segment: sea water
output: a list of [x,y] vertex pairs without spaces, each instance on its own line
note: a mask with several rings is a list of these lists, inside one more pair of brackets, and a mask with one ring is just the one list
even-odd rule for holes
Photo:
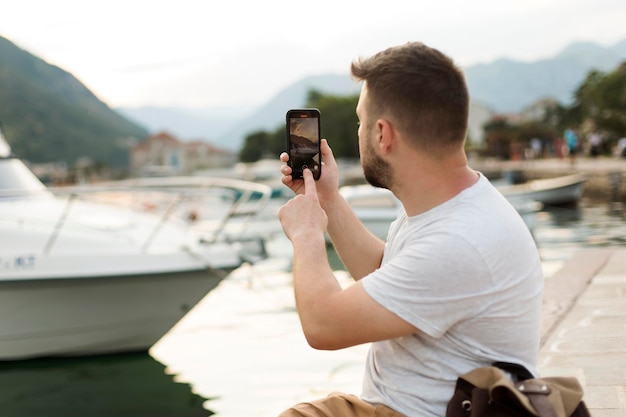
[[[315,350],[306,345],[294,307],[290,272],[290,244],[283,236],[277,235],[269,244],[271,258],[253,266],[245,265],[235,271],[207,296],[147,353],[135,353],[84,358],[50,359],[0,363],[0,408],[2,415],[14,417],[102,417],[106,416],[147,417],[151,416],[168,417],[207,416],[214,413],[221,417],[272,417],[294,403],[323,396],[333,391],[359,392],[367,345],[328,352]],[[587,247],[626,245],[626,224],[622,211],[611,212],[605,204],[583,205],[577,208],[552,209],[539,212],[533,233],[539,249],[547,279],[578,251]],[[351,281],[333,250],[328,248],[331,263],[341,283],[347,286]]]

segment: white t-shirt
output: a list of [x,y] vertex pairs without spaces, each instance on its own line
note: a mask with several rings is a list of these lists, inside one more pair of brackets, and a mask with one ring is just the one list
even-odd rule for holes
[[391,226],[381,267],[362,279],[366,292],[383,306],[421,330],[417,334],[373,343],[368,355],[363,384],[362,398],[371,403],[382,403],[410,417],[443,417],[458,376],[477,367],[490,365],[494,361],[517,362],[535,373],[539,343],[543,277],[536,245],[527,227],[517,212],[482,174],[478,182],[450,200],[420,215],[409,217],[403,211]]

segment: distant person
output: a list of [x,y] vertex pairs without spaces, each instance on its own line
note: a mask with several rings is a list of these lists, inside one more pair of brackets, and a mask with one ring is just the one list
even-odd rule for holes
[[[288,165],[281,166],[282,181],[297,194],[279,210],[279,219],[293,246],[293,284],[297,310],[307,342],[316,349],[333,350],[371,342],[360,395],[333,393],[319,400],[298,404],[282,413],[281,417],[316,416],[443,417],[458,375],[496,361],[516,362],[535,372],[537,368],[543,276],[538,252],[530,232],[517,212],[483,175],[468,166],[464,148],[468,123],[469,96],[463,73],[446,55],[421,43],[413,42],[384,50],[371,57],[353,62],[351,69],[353,77],[363,82],[356,112],[360,122],[358,130],[360,156],[365,178],[373,186],[390,189],[404,207],[390,228],[387,241],[381,241],[365,228],[338,191],[339,169],[326,139],[321,145],[324,168],[317,183],[307,169],[302,180],[293,180]],[[328,231],[334,246],[355,282],[343,290],[329,265],[324,235]],[[280,160],[287,162],[290,155],[283,153]]]
[[626,158],[626,137],[623,137],[619,139],[617,145],[617,153],[618,157],[625,158]]
[[573,129],[566,129],[564,133],[564,139],[567,146],[569,159],[571,164],[575,164],[579,146],[578,141],[578,137],[576,133]]
[[567,152],[567,146],[563,138],[559,136],[554,139],[553,144],[553,151],[555,155],[558,159],[563,159],[564,156]]
[[601,151],[602,138],[600,134],[596,131],[594,131],[589,135],[588,140],[590,147],[590,156],[594,158],[600,155]]
[[543,151],[543,140],[537,137],[535,137],[530,140],[530,147],[532,151],[532,159],[536,159],[541,158]]

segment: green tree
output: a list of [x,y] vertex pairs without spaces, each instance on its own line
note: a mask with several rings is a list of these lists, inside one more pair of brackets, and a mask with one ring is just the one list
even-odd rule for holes
[[[358,158],[358,120],[355,111],[358,100],[358,95],[346,96],[327,95],[315,90],[310,90],[305,106],[319,108],[321,115],[321,134],[323,138],[327,138],[332,148],[336,158]],[[257,131],[246,136],[243,146],[239,154],[240,162],[254,162],[264,157],[277,158],[281,152],[286,150],[286,136],[284,123],[272,131]]]
[[265,153],[270,142],[270,134],[265,131],[256,131],[247,136],[244,144],[239,154],[240,161],[245,162],[253,162],[259,160]]
[[587,123],[600,130],[606,132],[611,136],[616,137],[626,136],[626,61],[616,70],[608,74],[597,71],[590,72],[575,94],[575,101],[571,109],[572,118],[577,120],[579,124]]
[[526,148],[533,137],[541,138],[547,146],[554,146],[553,141],[562,134],[565,128],[572,126],[578,126],[583,131],[588,131],[596,129],[602,132],[605,137],[604,147],[607,153],[618,138],[626,136],[626,61],[617,69],[610,73],[604,73],[596,70],[589,72],[585,79],[576,90],[574,103],[568,107],[555,103],[545,106],[542,118],[514,123],[498,116],[484,125],[485,136],[484,155],[507,159],[514,158]]
[[485,148],[484,153],[485,155],[502,159],[511,159],[514,153],[519,134],[519,128],[508,121],[504,118],[499,117],[495,117],[484,125],[485,137]]
[[358,95],[342,96],[327,95],[315,90],[309,92],[306,106],[318,108],[321,114],[321,123],[322,137],[327,139],[331,147],[336,158],[344,158],[353,159],[359,157],[358,144],[358,119],[355,111],[358,100]]
[[239,154],[239,158],[241,162],[254,162],[264,158],[268,158],[272,159],[277,158],[279,154],[285,150],[286,144],[286,140],[284,126],[282,126],[271,132],[261,130],[249,134],[246,138],[243,146]]

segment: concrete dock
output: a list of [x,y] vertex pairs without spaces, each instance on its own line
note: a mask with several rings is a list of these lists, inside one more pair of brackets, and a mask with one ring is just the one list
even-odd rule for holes
[[542,332],[542,345],[539,358],[541,376],[575,376],[581,383],[585,391],[584,399],[593,417],[626,417],[626,248],[607,248],[603,249],[587,249],[575,254],[557,273],[547,278],[544,293]]
[[[568,260],[559,271],[546,279],[542,320],[542,336],[539,363],[542,376],[576,376],[585,389],[585,401],[593,417],[626,417],[626,248],[614,248],[587,249],[577,253]],[[474,161],[473,167],[484,172],[521,171],[526,179],[543,178],[581,172],[588,176],[583,197],[596,202],[609,203],[626,215],[626,158],[591,158],[582,156],[573,163],[567,159],[541,159],[526,161]]]

